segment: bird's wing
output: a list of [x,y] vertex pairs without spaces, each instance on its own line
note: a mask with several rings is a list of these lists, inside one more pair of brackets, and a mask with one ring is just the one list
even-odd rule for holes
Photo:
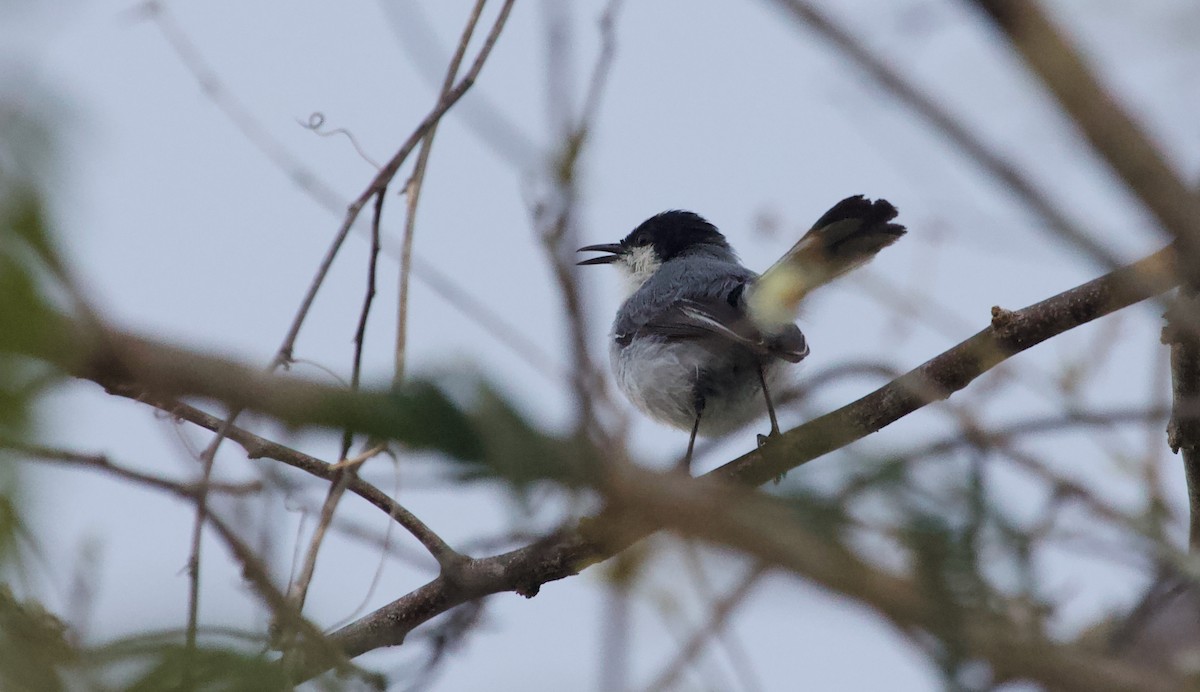
[[717,298],[683,299],[677,300],[653,316],[637,329],[638,336],[658,336],[673,339],[689,339],[718,338],[739,344],[760,355],[777,357],[796,363],[809,353],[804,336],[794,324],[768,335],[760,331],[748,317],[741,302],[741,286],[724,299]]

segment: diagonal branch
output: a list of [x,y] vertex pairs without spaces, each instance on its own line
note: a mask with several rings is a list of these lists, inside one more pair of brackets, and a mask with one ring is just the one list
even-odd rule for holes
[[[455,553],[440,536],[381,489],[355,475],[348,482],[347,489],[381,510],[419,541],[440,564]],[[335,465],[255,434],[235,425],[229,428],[227,438],[242,447],[250,459],[268,458],[280,462],[316,477],[333,482],[338,472]],[[176,400],[155,398],[136,388],[117,386],[108,388],[108,393],[145,403],[175,417],[214,432],[223,426],[223,419]]]
[[1070,41],[1059,31],[1037,2],[1022,0],[974,0],[1004,34],[1099,153],[1156,218],[1161,226],[1174,237],[1181,257],[1180,268],[1186,283],[1200,286],[1200,198],[1171,167],[1133,118],[1103,86]]
[[[400,266],[398,294],[396,341],[394,351],[394,370],[393,381],[398,384],[404,380],[407,358],[408,306],[417,210],[423,188],[433,141],[437,131],[437,122],[424,135],[414,169],[404,189],[406,197],[406,213],[399,260]],[[453,86],[469,43],[474,32],[486,0],[476,0],[446,72],[439,94],[439,99],[444,99]]]
[[907,107],[1015,195],[1057,234],[1088,254],[1092,259],[1105,268],[1116,268],[1120,265],[1115,256],[1086,229],[1071,219],[1050,196],[994,148],[990,147],[961,120],[955,117],[932,96],[894,67],[892,63],[875,53],[857,37],[853,29],[841,26],[810,0],[773,0],[794,18],[827,40],[887,92]]
[[[159,476],[145,473],[118,464],[103,454],[90,454],[26,443],[0,436],[0,449],[15,452],[29,458],[36,458],[49,462],[91,468],[103,471],[118,478],[161,490],[167,491],[179,496],[195,499],[200,493],[200,484],[173,480]],[[237,495],[253,494],[261,491],[263,485],[259,482],[239,483],[231,483],[211,481],[207,485],[207,491]]]
[[1165,249],[1142,260],[1016,312],[994,307],[991,326],[865,397],[803,425],[759,449],[712,471],[716,474],[751,485],[760,485],[798,466],[877,431],[929,403],[945,399],[1009,357],[1075,327],[1172,288],[1176,282],[1172,249]]

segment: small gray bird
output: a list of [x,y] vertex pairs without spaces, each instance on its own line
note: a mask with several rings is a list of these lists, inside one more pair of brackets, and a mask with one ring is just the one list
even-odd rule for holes
[[617,312],[611,335],[610,357],[618,385],[636,407],[654,419],[691,432],[682,468],[689,469],[696,435],[719,436],[750,422],[766,408],[772,426],[768,437],[759,436],[760,444],[780,432],[769,390],[783,379],[785,364],[798,362],[810,353],[805,337],[794,323],[798,302],[811,290],[864,263],[905,233],[905,227],[891,222],[898,214],[895,207],[883,199],[870,201],[859,195],[842,200],[818,220],[812,229],[761,277],[743,266],[717,227],[692,211],[666,211],[645,221],[618,243],[590,245],[579,250],[610,253],[582,261],[578,265],[617,264],[626,274],[628,296]]

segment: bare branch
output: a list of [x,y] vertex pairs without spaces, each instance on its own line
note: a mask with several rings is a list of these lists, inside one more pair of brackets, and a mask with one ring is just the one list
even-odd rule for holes
[[1167,314],[1167,326],[1163,329],[1162,341],[1170,347],[1170,356],[1174,413],[1168,426],[1168,443],[1173,452],[1182,453],[1188,492],[1190,520],[1189,545],[1192,552],[1200,552],[1200,409],[1200,337],[1189,326],[1191,322],[1180,324],[1177,318],[1180,310],[1190,314],[1193,321],[1200,312],[1200,297],[1182,288],[1172,308]]
[[[22,455],[47,461],[102,470],[119,478],[194,499],[199,496],[201,489],[200,484],[175,481],[158,476],[137,471],[117,464],[103,454],[89,454],[37,445],[33,445],[6,438],[0,438],[0,449],[6,449]],[[262,491],[262,484],[258,482],[235,483],[219,482],[209,482],[208,490],[233,495],[245,495]]]
[[601,50],[594,64],[582,115],[572,123],[566,85],[568,60],[564,54],[573,47],[567,36],[569,29],[565,5],[546,5],[548,42],[547,87],[552,125],[561,136],[548,171],[549,192],[533,205],[532,216],[555,281],[565,317],[571,362],[569,374],[577,408],[575,425],[577,435],[591,435],[598,446],[611,451],[618,446],[598,422],[597,404],[608,403],[606,381],[591,354],[586,328],[585,307],[573,256],[578,243],[577,221],[579,196],[578,185],[578,170],[582,154],[599,111],[615,53],[615,21],[622,4],[617,0],[610,0],[600,18]]
[[736,587],[714,604],[708,622],[696,630],[692,637],[688,640],[674,660],[645,688],[651,692],[670,689],[672,685],[701,651],[708,640],[718,634],[725,626],[734,609],[746,599],[752,589],[766,572],[766,568],[760,564],[752,568],[749,574],[742,578]]
[[974,0],[1004,33],[1032,70],[1052,93],[1098,152],[1174,238],[1182,260],[1179,265],[1185,283],[1200,287],[1200,198],[1170,166],[1136,122],[1103,86],[1075,48],[1046,15],[1037,2],[1006,0]]
[[[425,177],[433,140],[436,135],[437,127],[436,122],[424,136],[413,173],[404,189],[407,200],[405,223],[400,254],[398,314],[395,350],[394,379],[396,383],[403,381],[406,362],[407,326],[409,287],[412,264],[412,254],[415,231],[416,214]],[[439,93],[439,99],[445,99],[451,90],[470,41],[487,0],[477,0],[463,30],[457,47],[452,57]]]
[[[197,48],[159,2],[153,0],[143,6],[144,15],[154,19],[167,42],[216,108],[227,117],[255,148],[305,194],[329,213],[342,217],[349,203],[331,186],[292,155],[241,103],[204,59]],[[550,356],[518,330],[463,289],[447,275],[413,253],[412,274],[455,309],[462,313],[531,366],[535,372],[553,377],[565,378],[565,374]],[[399,256],[395,249],[387,246],[384,252],[390,256]]]
[[[347,489],[389,515],[393,520],[417,539],[440,564],[446,555],[455,553],[435,532],[381,489],[355,475],[348,482]],[[294,449],[261,437],[235,425],[230,427],[228,438],[243,448],[251,459],[267,458],[275,460],[319,478],[333,482],[337,476],[337,469],[333,465]],[[154,398],[140,390],[120,386],[107,389],[110,393],[145,403],[176,417],[212,431],[219,429],[223,423],[221,419],[192,406],[175,400]]]
[[875,81],[880,86],[908,107],[1019,198],[1056,233],[1084,251],[1103,267],[1111,269],[1120,266],[1120,262],[1087,230],[1072,220],[1020,170],[987,145],[965,125],[884,59],[876,55],[849,30],[840,26],[809,0],[773,0],[776,4],[827,40]]
[[752,485],[762,484],[804,463],[872,433],[931,402],[945,399],[1009,357],[1063,332],[1165,291],[1177,284],[1172,250],[1165,249],[1140,261],[1016,312],[993,307],[992,325],[958,345],[863,398],[809,422],[754,451],[713,471],[718,475]]
[[[218,536],[226,545],[242,568],[242,575],[262,598],[277,620],[288,623],[304,636],[306,655],[324,661],[326,665],[342,668],[350,667],[347,658],[311,623],[303,619],[298,612],[290,608],[283,595],[272,583],[268,571],[256,554],[221,520],[209,511],[204,514],[206,523],[214,528]],[[180,483],[136,471],[115,463],[102,455],[91,455],[4,439],[0,439],[0,447],[41,459],[99,469],[123,479],[164,491],[198,504],[213,490],[241,494],[258,491],[257,484],[227,484],[219,483],[197,484]],[[185,641],[196,637],[196,628],[190,624],[185,631]]]
[[333,521],[335,510],[351,479],[356,476],[356,470],[364,462],[383,451],[384,445],[379,445],[352,459],[343,459],[336,464],[335,477],[327,493],[319,514],[318,523],[314,530],[297,578],[289,592],[289,596],[297,612],[302,612],[310,584],[314,575],[318,554],[327,532]]
[[[298,576],[288,594],[297,612],[302,612],[310,584],[314,574],[319,551],[341,498],[344,494],[350,479],[357,475],[357,470],[361,464],[384,449],[387,445],[378,445],[354,460],[348,458],[353,439],[353,431],[348,428],[343,433],[339,462],[334,466],[334,478],[324,501]],[[350,390],[358,391],[360,387],[362,360],[366,330],[373,301],[376,294],[376,274],[379,251],[379,231],[385,195],[382,191],[377,195],[372,220],[372,235],[367,274],[367,286],[354,338],[354,349]]]

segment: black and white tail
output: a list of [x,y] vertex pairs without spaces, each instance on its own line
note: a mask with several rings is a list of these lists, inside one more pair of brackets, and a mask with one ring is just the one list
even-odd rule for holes
[[872,259],[879,251],[893,243],[907,232],[904,226],[893,222],[899,211],[884,199],[869,200],[860,194],[842,200],[820,217],[813,227],[777,262],[759,277],[746,299],[753,320],[766,329],[794,321],[799,303],[808,293]]

